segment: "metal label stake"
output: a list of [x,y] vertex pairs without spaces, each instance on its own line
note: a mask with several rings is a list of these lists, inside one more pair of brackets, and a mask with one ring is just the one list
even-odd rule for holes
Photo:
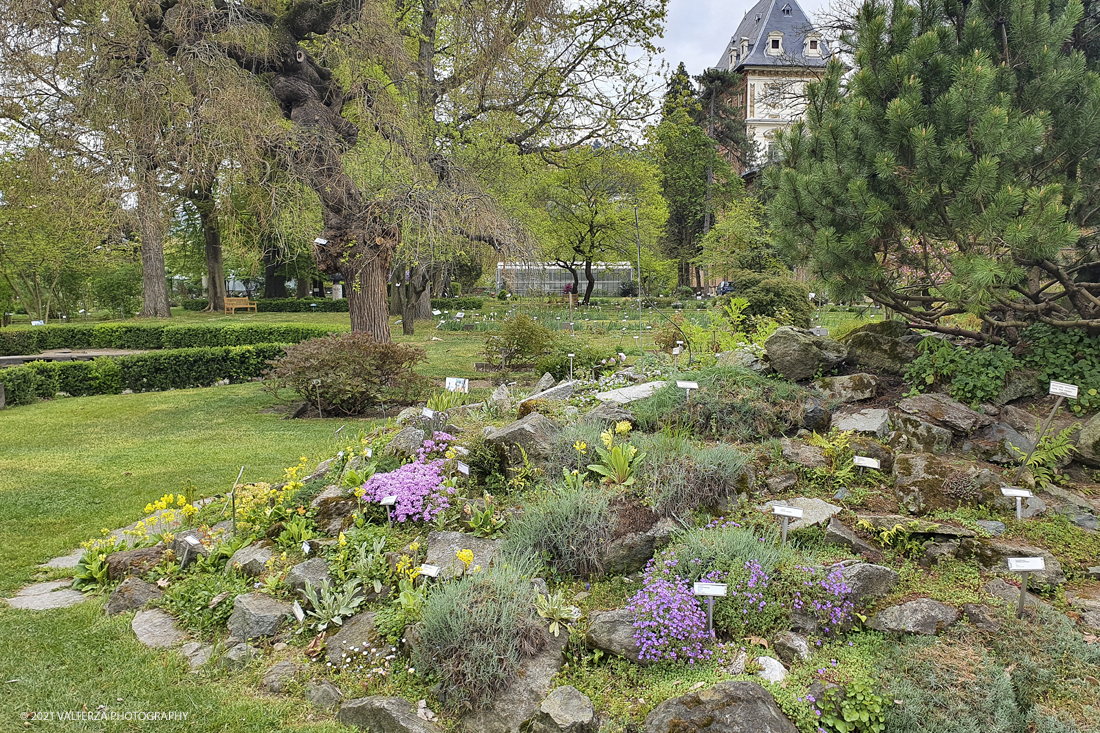
[[385,506],[387,511],[387,525],[392,527],[392,509],[395,505],[397,497],[395,496],[387,496],[382,498],[379,503],[381,506]]
[[707,606],[707,629],[709,633],[713,633],[713,606],[715,597],[725,597],[727,594],[727,584],[721,583],[716,583],[696,582],[693,586],[693,594],[697,596],[701,596],[706,598]]
[[692,381],[686,381],[678,380],[676,384],[677,388],[685,389],[686,393],[687,402],[689,409],[691,404],[691,399],[690,395],[692,390],[698,390],[699,388],[698,382]]
[[1015,498],[1016,510],[1016,517],[1018,521],[1022,521],[1022,501],[1026,498],[1030,498],[1034,495],[1030,490],[1015,487],[1005,486],[1001,486],[1001,494],[1007,497]]
[[1006,558],[1010,571],[1020,573],[1022,578],[1017,614],[1017,618],[1021,618],[1023,614],[1025,607],[1029,577],[1032,572],[1040,572],[1045,570],[1045,560],[1041,557],[1025,557],[1021,558]]
[[1026,455],[1013,480],[1014,482],[1018,482],[1034,453],[1038,448],[1051,424],[1056,413],[1066,398],[1076,399],[1078,395],[1078,386],[1072,384],[1050,381],[1049,394],[1059,396],[1040,431],[1032,448]]
[[779,505],[772,506],[773,514],[781,518],[782,545],[786,545],[789,522],[791,518],[801,519],[804,515],[804,510],[799,507],[794,507]]

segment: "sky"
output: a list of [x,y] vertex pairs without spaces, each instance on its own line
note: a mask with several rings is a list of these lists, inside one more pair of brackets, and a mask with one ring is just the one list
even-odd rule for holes
[[[686,64],[688,72],[693,76],[716,64],[739,23],[747,11],[755,4],[756,0],[669,0],[666,34],[658,44],[666,49],[662,57],[673,70],[681,60]],[[800,5],[813,22],[818,12],[828,7],[828,0],[798,0]]]

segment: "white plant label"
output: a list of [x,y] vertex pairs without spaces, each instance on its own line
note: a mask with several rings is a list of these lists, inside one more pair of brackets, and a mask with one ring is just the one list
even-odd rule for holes
[[446,380],[445,387],[447,391],[452,392],[469,393],[469,380],[466,378],[460,378],[448,377]]
[[442,311],[441,311],[437,309],[433,309],[431,312],[434,316],[438,316],[442,314]]
[[200,545],[200,541],[196,537],[192,536],[184,536],[184,541],[193,547],[196,547]]
[[302,543],[302,550],[304,555],[308,555],[310,553],[310,549],[311,549],[308,541]]
[[815,298],[816,294],[817,293],[810,292],[809,295],[809,299],[812,300]]
[[868,468],[879,469],[881,466],[880,460],[874,458],[862,456],[855,456],[853,460],[854,464],[857,466]]
[[372,458],[373,453],[372,449],[367,448],[365,452],[365,456],[368,458]]
[[1033,496],[1033,493],[1027,489],[1012,487],[1002,487],[1001,490],[1002,495],[1007,497],[1022,498],[1029,498]]
[[774,515],[782,517],[795,518],[802,518],[804,514],[804,510],[799,507],[794,507],[775,505],[772,508]]
[[317,237],[316,239],[315,237],[314,243],[315,243],[322,246],[328,244],[328,240],[321,237]]
[[575,358],[575,353],[568,353],[567,356],[571,359]]
[[1062,396],[1074,399],[1078,398],[1078,386],[1076,385],[1054,381],[1051,381],[1049,389],[1049,394]]
[[1007,558],[1009,570],[1013,572],[1033,572],[1045,570],[1045,560],[1041,557],[1026,557],[1022,558]]
[[678,346],[673,348],[672,353],[674,355],[678,355],[682,353],[682,348]]
[[382,498],[378,503],[382,506],[395,506],[396,502],[397,496],[391,495]]
[[465,314],[465,313],[460,311],[455,314],[455,319],[460,319],[464,318]]
[[42,320],[32,320],[31,323],[32,326],[44,326],[45,322]]
[[420,567],[420,573],[428,577],[435,578],[439,575],[441,569],[439,566],[426,564],[422,564]]
[[304,623],[305,618],[305,614],[299,602],[295,601],[292,607],[293,614],[299,623]]
[[716,583],[696,582],[693,586],[693,594],[697,596],[724,597],[727,595],[727,584],[721,583]]
[[469,466],[465,463],[460,461],[456,463],[457,470],[464,475],[469,476],[470,472]]
[[689,390],[695,390],[699,389],[698,383],[694,381],[686,381],[678,380],[676,384],[678,388]]
[[422,416],[426,418],[431,419],[435,417],[435,411],[425,407],[422,411]]

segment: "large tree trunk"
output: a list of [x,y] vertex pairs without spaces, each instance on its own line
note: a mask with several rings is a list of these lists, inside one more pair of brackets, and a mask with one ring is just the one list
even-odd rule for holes
[[309,277],[302,275],[298,275],[296,278],[295,297],[299,299],[307,299],[310,295],[311,281]]
[[140,313],[141,317],[166,318],[171,317],[168,298],[168,293],[163,244],[164,224],[161,210],[159,193],[156,188],[155,175],[152,171],[144,171],[137,197],[137,215],[141,246],[143,293],[143,307]]
[[287,298],[286,280],[285,276],[276,273],[279,265],[277,258],[277,248],[265,244],[262,255],[264,266],[264,283],[263,298]]
[[430,317],[430,297],[428,301],[427,313],[423,313],[422,302],[430,292],[430,269],[421,265],[416,265],[411,270],[409,279],[406,286],[402,317],[402,331],[404,335],[414,335],[414,326],[416,318],[426,319]]
[[586,259],[584,271],[587,282],[586,288],[583,299],[585,305],[589,304],[591,295],[594,289],[595,279],[592,270],[592,263],[591,259]]
[[219,223],[211,201],[198,204],[205,245],[205,254],[208,279],[208,309],[215,313],[223,313],[226,292],[222,253],[222,247]]
[[383,249],[375,259],[370,260],[357,270],[355,275],[345,275],[346,295],[349,302],[349,308],[352,330],[370,333],[380,343],[391,343],[387,296],[387,284],[390,268],[390,249]]

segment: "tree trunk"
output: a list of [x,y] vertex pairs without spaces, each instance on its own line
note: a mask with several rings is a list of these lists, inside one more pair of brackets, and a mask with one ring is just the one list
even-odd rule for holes
[[205,245],[205,254],[208,279],[208,308],[212,313],[224,313],[224,301],[226,293],[222,254],[222,247],[219,223],[211,201],[198,204]]
[[405,286],[406,289],[402,317],[402,330],[404,335],[414,335],[415,320],[419,317],[423,319],[430,317],[430,297],[428,301],[427,313],[423,313],[422,302],[430,292],[430,269],[421,265],[417,265],[411,268],[409,279]]
[[299,299],[307,299],[310,295],[310,278],[299,274],[296,278],[295,297]]
[[390,268],[390,250],[383,250],[378,257],[366,263],[353,275],[349,273],[346,277],[345,285],[352,330],[369,333],[380,343],[391,343],[387,297],[387,284]]
[[155,174],[151,171],[144,171],[144,180],[137,194],[137,214],[141,246],[143,293],[143,307],[139,315],[143,317],[162,318],[171,318],[169,305],[163,242],[164,229],[159,195],[155,183]]
[[264,276],[264,285],[263,298],[287,298],[286,277],[276,273],[279,263],[276,256],[278,251],[273,247],[265,246],[263,250]]
[[586,288],[583,299],[583,304],[588,305],[589,304],[591,295],[594,289],[595,279],[592,270],[592,263],[591,259],[585,259],[585,275],[587,282]]

